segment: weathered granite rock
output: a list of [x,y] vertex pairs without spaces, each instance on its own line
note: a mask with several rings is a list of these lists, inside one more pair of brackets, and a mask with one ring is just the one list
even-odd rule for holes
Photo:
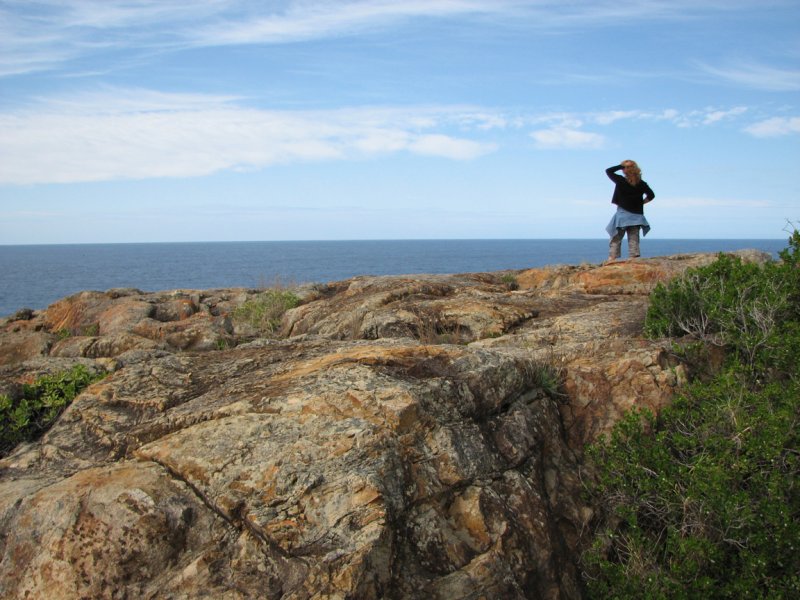
[[[641,329],[651,286],[714,257],[701,255],[518,272],[519,289],[511,291],[500,274],[362,278],[299,290],[305,302],[284,316],[282,340],[240,340],[229,317],[255,290],[181,291],[149,294],[134,290],[81,293],[25,317],[0,320],[0,393],[15,394],[21,382],[80,363],[110,375],[81,394],[40,441],[22,445],[0,462],[0,595],[5,598],[525,598],[581,598],[581,587],[575,563],[582,528],[592,516],[592,507],[583,505],[578,470],[583,445],[607,430],[631,406],[663,407],[686,377],[682,367],[670,356],[668,343],[642,339]],[[559,391],[546,382],[554,370],[563,378]]]
[[0,320],[0,365],[17,363],[34,357],[47,355],[97,357],[113,357],[132,349],[159,348],[174,350],[208,350],[229,345],[233,331],[228,313],[256,294],[256,290],[213,290],[201,292],[188,290],[154,293],[146,293],[133,289],[114,289],[107,292],[82,292],[55,302],[45,311],[26,313],[24,320],[14,317]]
[[[660,282],[665,282],[690,268],[711,264],[717,254],[691,254],[660,258],[613,262],[597,267],[592,265],[557,267],[524,271],[517,278],[525,293],[536,292],[543,304],[538,319],[528,321],[511,335],[475,342],[480,346],[510,352],[559,367],[567,400],[560,408],[571,447],[579,448],[608,432],[624,413],[633,407],[650,409],[656,413],[672,399],[677,387],[686,382],[686,367],[678,363],[671,353],[669,342],[643,339],[642,330],[650,292]],[[760,263],[772,260],[767,253],[748,250],[734,253],[745,261]]]
[[[6,597],[43,596],[55,588],[62,598],[104,595],[123,590],[131,597],[196,597],[204,592],[235,597],[299,598],[322,597],[463,597],[492,591],[502,597],[578,597],[577,575],[566,548],[576,537],[581,514],[576,477],[576,456],[564,443],[556,402],[534,386],[536,365],[489,351],[457,346],[425,346],[412,341],[340,342],[317,340],[278,342],[216,353],[148,357],[124,367],[80,396],[42,441],[5,459],[0,494],[0,520],[4,534],[0,589]],[[252,582],[247,590],[238,592],[240,575]],[[201,533],[219,538],[198,540]]]
[[287,334],[313,333],[336,339],[374,339],[394,337],[410,337],[433,342],[463,342],[501,334],[518,324],[537,315],[526,298],[511,295],[499,276],[490,274],[475,274],[455,276],[356,278],[333,296],[325,295],[321,300],[309,302],[289,312],[287,323]]

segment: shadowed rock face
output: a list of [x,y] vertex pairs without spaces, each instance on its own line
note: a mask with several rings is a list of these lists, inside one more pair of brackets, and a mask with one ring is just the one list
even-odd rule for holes
[[[230,313],[256,292],[245,290],[182,291],[148,294],[133,290],[87,292],[59,301],[46,310],[0,321],[0,393],[17,394],[21,382],[80,363],[111,374],[82,393],[41,440],[21,446],[0,462],[0,596],[11,598],[555,598],[581,598],[576,559],[581,533],[593,511],[582,503],[578,469],[583,445],[605,432],[631,406],[663,407],[684,379],[683,367],[672,360],[666,343],[640,337],[648,294],[654,284],[715,257],[692,255],[605,265],[543,269],[514,273],[520,288],[510,291],[500,274],[362,278],[299,290],[304,302],[284,315],[282,339],[245,339]],[[553,371],[563,377],[559,391],[547,379]]]

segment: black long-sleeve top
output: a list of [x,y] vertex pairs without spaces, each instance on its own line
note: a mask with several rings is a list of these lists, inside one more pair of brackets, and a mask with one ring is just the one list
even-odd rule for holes
[[615,172],[623,169],[623,165],[616,165],[606,169],[607,176],[616,184],[613,196],[611,202],[629,212],[637,214],[644,214],[643,204],[654,199],[655,194],[646,182],[642,180],[635,186],[630,185],[626,178]]

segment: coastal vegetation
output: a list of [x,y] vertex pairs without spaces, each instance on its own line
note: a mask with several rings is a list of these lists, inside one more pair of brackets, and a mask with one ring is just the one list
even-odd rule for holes
[[693,363],[695,381],[661,414],[633,410],[617,425],[610,436],[589,448],[587,454],[587,488],[591,504],[599,509],[588,550],[581,556],[589,598],[800,598],[800,433],[800,234],[795,229],[778,261],[756,266],[724,255],[708,266],[690,270],[668,284],[658,286],[652,294],[645,327],[649,337],[676,337],[675,350]]
[[301,299],[290,290],[275,288],[266,290],[255,297],[245,302],[233,311],[232,317],[235,322],[243,323],[250,326],[258,333],[268,335],[275,335],[280,328],[281,318],[286,311],[299,305]]
[[512,273],[505,273],[501,278],[501,283],[510,291],[514,291],[519,289],[519,285],[517,277]]
[[85,366],[79,364],[69,370],[40,377],[31,383],[24,384],[18,397],[0,393],[0,456],[4,456],[19,443],[35,440],[48,430],[62,412],[84,388],[105,376],[92,374]]

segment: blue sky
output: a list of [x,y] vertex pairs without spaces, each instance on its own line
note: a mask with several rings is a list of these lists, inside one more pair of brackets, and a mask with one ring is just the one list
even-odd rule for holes
[[657,198],[645,211],[658,238],[783,238],[789,222],[800,222],[800,3],[796,0],[527,1],[523,0],[281,0],[0,0],[0,240],[1,244],[249,240],[476,238],[604,238],[613,187],[603,170],[628,158],[638,161]]

